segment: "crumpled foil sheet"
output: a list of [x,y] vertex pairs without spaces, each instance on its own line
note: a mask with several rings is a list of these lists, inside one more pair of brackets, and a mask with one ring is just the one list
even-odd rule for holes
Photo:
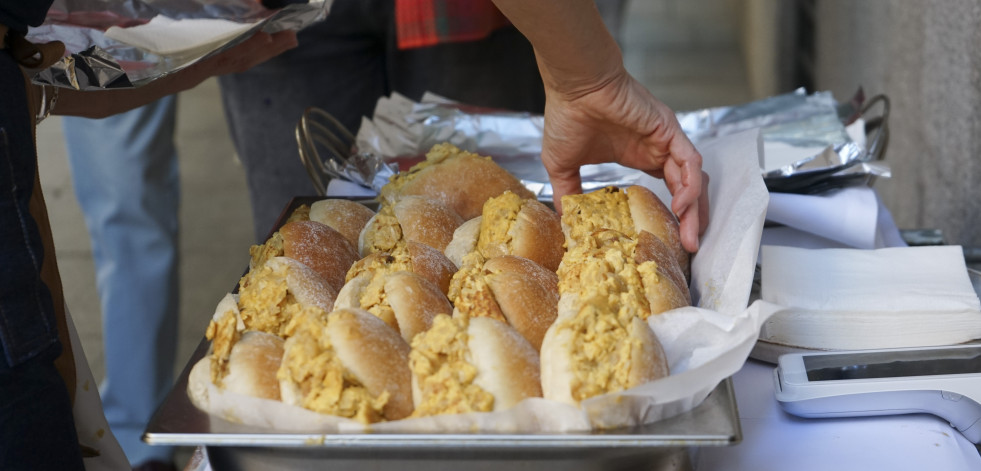
[[[791,93],[735,106],[721,107],[678,113],[678,119],[687,135],[695,142],[760,127],[762,141],[805,149],[821,148],[825,149],[791,164],[763,174],[770,191],[814,193],[852,184],[866,183],[871,176],[889,177],[889,167],[873,160],[864,147],[850,138],[843,122],[857,116],[840,116],[841,110],[854,108],[836,102],[828,91],[808,95],[802,88]],[[365,118],[357,135],[356,152],[366,158],[393,160],[422,157],[435,143],[449,142],[463,149],[491,156],[497,163],[511,172],[542,199],[551,198],[551,187],[540,159],[544,120],[540,115],[483,109],[459,104],[429,93],[418,103],[396,94],[379,100],[372,119]],[[624,186],[633,184],[640,176],[638,171],[615,164],[585,165],[581,170],[584,191],[611,185]],[[360,177],[377,191],[385,180]]]
[[[332,0],[287,1],[283,8],[273,10],[265,8],[258,0],[55,0],[44,23],[39,27],[30,29],[28,39],[34,42],[62,41],[65,45],[68,55],[56,64],[37,73],[32,79],[33,83],[83,90],[99,90],[137,87],[237,45],[259,30],[272,33],[288,29],[298,30],[324,18]],[[105,37],[105,30],[112,26],[128,27],[147,23],[158,14],[176,20],[193,18],[221,19],[244,23],[256,23],[253,27],[212,50],[198,52],[192,55],[182,54],[160,55]]]

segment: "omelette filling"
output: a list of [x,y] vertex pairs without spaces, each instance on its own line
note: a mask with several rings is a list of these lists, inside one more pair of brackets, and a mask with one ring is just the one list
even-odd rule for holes
[[309,306],[300,310],[291,320],[285,330],[290,336],[277,376],[280,381],[287,381],[297,386],[301,397],[300,405],[305,408],[320,413],[353,419],[366,424],[384,420],[383,409],[391,396],[387,390],[375,397],[341,363],[335,354],[326,331],[327,314],[317,307]]
[[365,231],[364,244],[364,253],[369,253],[392,252],[403,239],[403,234],[392,204],[383,204],[376,214],[369,230]]
[[266,264],[257,269],[252,269],[250,283],[240,289],[239,302],[240,313],[247,330],[257,330],[285,337],[283,331],[292,316],[301,308],[294,296],[289,290],[287,284],[288,264]]
[[615,231],[603,230],[594,232],[565,254],[559,273],[559,289],[562,294],[578,294],[578,312],[571,318],[561,320],[562,327],[572,331],[571,362],[574,379],[571,388],[573,398],[579,401],[602,394],[624,390],[637,385],[630,383],[631,355],[640,340],[630,335],[634,316],[645,320],[651,313],[644,289],[643,277],[656,273],[656,264],[648,261],[638,266],[634,261],[633,252],[637,242]]
[[242,336],[237,327],[239,319],[232,310],[228,310],[221,314],[218,321],[212,320],[209,324],[205,334],[207,339],[212,342],[212,352],[210,360],[211,366],[210,370],[212,383],[221,387],[222,380],[227,374],[228,362],[232,348]]
[[509,254],[509,248],[512,238],[510,233],[513,226],[523,205],[523,201],[521,197],[509,190],[500,195],[489,199],[483,205],[480,231],[476,249],[486,258]]
[[563,226],[571,229],[567,237],[576,243],[589,238],[593,232],[603,229],[610,229],[621,233],[631,238],[636,238],[636,232],[630,211],[627,194],[614,187],[607,187],[599,190],[584,194],[563,196],[562,201],[563,212],[562,217]]
[[485,278],[491,273],[484,268],[485,259],[479,252],[474,251],[464,257],[461,268],[455,273],[451,281],[448,296],[456,310],[462,315],[469,317],[484,316],[494,318],[508,323]]
[[468,344],[469,338],[467,320],[462,318],[455,319],[440,313],[429,330],[416,336],[413,340],[410,355],[410,367],[417,385],[419,396],[412,417],[475,412],[488,412],[493,410],[494,396],[474,383],[478,373],[476,367],[468,361],[469,351]]

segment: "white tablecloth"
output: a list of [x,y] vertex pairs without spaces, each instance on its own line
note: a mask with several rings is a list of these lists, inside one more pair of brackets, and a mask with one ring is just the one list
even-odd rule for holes
[[981,470],[981,456],[975,446],[941,418],[925,414],[837,419],[803,419],[785,413],[774,398],[773,365],[749,359],[746,364],[733,378],[743,436],[742,443],[730,447],[702,448],[696,458],[696,469],[700,471],[742,471],[792,470],[797,471],[942,470],[946,471]]

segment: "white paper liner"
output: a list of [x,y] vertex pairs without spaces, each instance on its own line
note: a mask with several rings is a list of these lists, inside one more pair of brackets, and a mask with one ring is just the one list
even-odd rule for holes
[[[773,312],[772,305],[758,302],[747,308],[768,199],[768,195],[759,171],[758,132],[752,130],[700,143],[704,169],[712,176],[709,188],[711,222],[701,240],[701,248],[692,260],[692,294],[699,306],[673,310],[650,318],[649,323],[663,344],[672,372],[670,376],[626,391],[592,398],[581,403],[581,408],[543,399],[529,399],[506,411],[439,416],[374,424],[368,430],[378,432],[506,433],[565,432],[621,427],[653,422],[685,412],[699,405],[719,383],[740,369],[757,339],[761,325]],[[325,416],[300,408],[220,391],[207,382],[207,403],[197,405],[210,413],[245,424],[272,428],[278,431],[335,432],[349,433],[365,431],[366,427],[354,421]],[[661,182],[643,174],[640,183],[650,187],[670,206],[670,198]],[[192,376],[200,378],[201,372],[192,370]]]
[[181,54],[190,55],[201,54],[217,48],[252,28],[258,22],[242,23],[216,18],[198,18],[174,19],[158,15],[145,24],[125,28],[114,26],[106,29],[105,37],[160,55],[172,55]]

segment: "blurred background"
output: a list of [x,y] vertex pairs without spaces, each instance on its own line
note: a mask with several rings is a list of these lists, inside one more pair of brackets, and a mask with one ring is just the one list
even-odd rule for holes
[[[665,103],[679,111],[738,104],[804,87],[809,91],[830,91],[837,100],[846,100],[861,86],[869,97],[882,92],[891,98],[890,139],[885,155],[893,175],[874,184],[900,228],[940,228],[947,243],[981,247],[981,195],[975,188],[981,177],[981,114],[981,48],[981,3],[976,0],[925,0],[914,2],[888,2],[839,0],[628,0],[620,38],[628,69]],[[177,138],[182,180],[180,342],[175,369],[182,369],[200,340],[219,299],[233,288],[248,263],[248,248],[252,242],[251,217],[243,173],[235,157],[224,119],[216,83],[212,80],[180,96]],[[59,118],[49,118],[38,129],[41,178],[50,214],[67,301],[96,379],[104,377],[100,310],[87,231],[72,189]]]

